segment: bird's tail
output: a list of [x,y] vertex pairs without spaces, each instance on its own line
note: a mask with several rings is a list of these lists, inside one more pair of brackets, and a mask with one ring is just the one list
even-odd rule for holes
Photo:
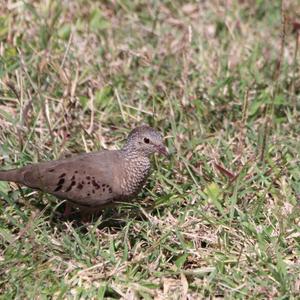
[[19,182],[20,180],[20,174],[19,169],[12,169],[10,170],[0,171],[0,181],[6,181]]

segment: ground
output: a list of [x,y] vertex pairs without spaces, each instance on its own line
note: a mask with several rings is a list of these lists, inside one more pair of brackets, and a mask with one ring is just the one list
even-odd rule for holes
[[153,162],[154,170],[144,190],[132,204],[108,210],[90,222],[82,222],[77,218],[65,220],[60,215],[63,205],[53,197],[12,184],[0,182],[0,299],[199,299],[203,298],[250,299],[292,299],[300,296],[300,215],[300,138],[300,102],[299,58],[300,10],[297,1],[226,0],[194,1],[152,1],[140,0],[18,1],[6,0],[0,7],[0,149],[1,169],[17,167],[33,162],[55,159],[71,153],[120,148],[127,134],[137,125],[148,124],[162,132],[171,155],[169,160],[155,156]]

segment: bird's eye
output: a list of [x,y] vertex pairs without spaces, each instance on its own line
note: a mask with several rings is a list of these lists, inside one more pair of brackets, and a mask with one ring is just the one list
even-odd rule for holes
[[147,139],[145,136],[144,141],[146,144],[149,144],[150,141],[148,137]]

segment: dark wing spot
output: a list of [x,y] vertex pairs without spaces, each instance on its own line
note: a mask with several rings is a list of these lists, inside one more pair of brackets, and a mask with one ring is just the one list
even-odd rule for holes
[[73,182],[75,178],[75,175],[73,175],[71,179]]
[[95,194],[95,190],[92,190],[92,193]]
[[53,191],[55,192],[59,191],[62,187],[64,185],[57,185],[56,189]]
[[107,185],[103,184],[102,183],[102,187],[105,187]]
[[54,172],[54,169],[49,169],[48,172]]
[[90,180],[91,177],[90,176],[86,176],[86,179],[89,180]]
[[82,189],[83,187],[83,186],[80,182],[77,186],[78,189]]
[[60,179],[57,184],[58,185],[63,185],[65,181],[65,179],[64,178],[60,178]]
[[69,192],[72,188],[75,184],[76,186],[76,182],[74,181],[72,181],[68,188],[64,191],[67,192]]
[[112,188],[110,186],[109,191],[109,193],[112,193]]
[[72,186],[70,184],[69,186],[65,191],[65,192],[69,192],[72,188]]
[[65,177],[66,173],[63,173],[58,177],[61,178]]
[[64,178],[60,178],[54,191],[55,192],[59,191],[63,186],[63,185],[65,181],[65,179]]
[[88,198],[90,195],[90,193],[87,193]]
[[86,183],[88,184],[92,183],[90,182],[90,181]]
[[84,185],[85,183],[85,181],[80,182]]
[[100,185],[94,180],[93,179],[92,183],[95,188],[99,189],[100,187]]
[[105,192],[105,188],[103,188],[102,191]]
[[76,170],[75,173],[76,174],[79,172]]

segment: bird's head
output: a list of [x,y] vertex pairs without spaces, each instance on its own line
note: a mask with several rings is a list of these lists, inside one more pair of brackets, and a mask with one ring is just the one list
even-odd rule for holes
[[127,141],[124,147],[127,151],[134,151],[143,156],[149,156],[155,153],[163,154],[164,156],[168,156],[168,150],[165,145],[163,141],[162,135],[156,130],[148,126],[145,125],[137,127],[131,131],[127,139]]

